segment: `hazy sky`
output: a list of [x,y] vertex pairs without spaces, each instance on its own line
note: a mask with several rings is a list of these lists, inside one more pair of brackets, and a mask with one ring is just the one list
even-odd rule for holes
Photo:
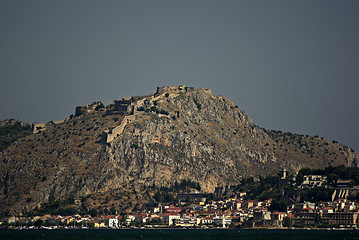
[[226,96],[250,115],[254,123],[264,128],[325,137],[359,150],[359,13],[359,1],[338,0],[334,1],[326,0],[240,1],[162,0],[100,1],[82,0],[40,1],[0,0],[0,120],[14,118],[32,122],[44,122],[60,120],[74,113],[76,106],[100,100],[107,104],[118,98],[155,92],[157,86],[176,85],[184,84],[194,87],[210,88],[214,94]]

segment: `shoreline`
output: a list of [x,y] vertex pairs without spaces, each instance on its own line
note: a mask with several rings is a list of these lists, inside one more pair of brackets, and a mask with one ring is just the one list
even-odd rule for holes
[[13,227],[9,228],[0,228],[0,230],[13,230],[17,231],[26,230],[224,230],[222,231],[230,230],[228,231],[237,230],[239,231],[244,230],[246,231],[251,230],[294,230],[317,231],[355,231],[359,230],[359,229],[355,228],[318,228],[300,228],[288,227],[278,228],[268,227],[246,228],[208,228],[174,227],[132,227],[110,228],[88,228],[84,227],[80,228],[72,227],[42,227],[38,228],[24,227]]

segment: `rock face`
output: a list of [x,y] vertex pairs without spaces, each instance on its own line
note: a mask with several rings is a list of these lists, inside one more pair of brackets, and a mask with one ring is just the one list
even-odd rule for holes
[[[210,90],[180,86],[158,88],[157,93],[142,97],[134,97],[126,100],[131,107],[131,115],[117,113],[108,105],[106,114],[104,107],[57,124],[47,124],[45,131],[22,138],[0,153],[0,195],[1,213],[23,213],[31,210],[52,199],[64,199],[69,196],[84,196],[90,194],[113,190],[130,186],[134,189],[152,185],[169,186],[184,179],[188,179],[199,183],[203,191],[213,191],[214,187],[227,184],[238,184],[243,177],[274,174],[284,168],[293,173],[304,167],[321,168],[330,165],[358,166],[359,153],[327,139],[266,130],[254,125],[248,115],[225,97],[213,95]],[[119,134],[112,133],[121,125]],[[131,121],[123,122],[130,117]],[[111,134],[111,138],[106,137]]]

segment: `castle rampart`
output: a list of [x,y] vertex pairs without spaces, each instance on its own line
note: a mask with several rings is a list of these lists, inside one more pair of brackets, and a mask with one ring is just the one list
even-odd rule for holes
[[151,99],[153,99],[154,95],[152,94],[150,95],[142,96],[138,96],[123,98],[119,101],[118,99],[114,100],[114,109],[117,113],[122,114],[128,114],[132,115],[136,113],[137,108],[142,107],[151,107],[152,103]]
[[93,103],[82,106],[78,106],[76,107],[75,116],[79,116],[85,113],[94,112],[92,111],[98,110],[104,107],[102,100],[97,102],[93,102]]
[[181,85],[179,86],[171,86],[157,87],[157,90],[156,95],[161,95],[167,93],[175,93],[185,90],[186,86],[185,85]]
[[102,137],[104,142],[109,143],[112,141],[122,133],[126,125],[134,121],[135,119],[135,115],[131,115],[129,116],[125,116],[122,121],[120,125],[117,127],[113,129],[107,130],[103,132],[103,136]]
[[[181,91],[186,91],[187,89],[185,85],[181,85],[179,86],[173,86],[157,87],[157,91],[156,94],[146,95],[148,96],[142,96],[128,97],[120,99],[114,100],[114,109],[117,113],[122,114],[128,114],[128,116],[125,116],[120,125],[116,128],[104,131],[102,136],[103,142],[108,143],[112,142],[116,138],[124,131],[125,126],[129,123],[133,122],[136,118],[135,116],[141,112],[137,112],[138,107],[150,108],[155,100],[160,99],[164,95],[168,94],[172,96],[178,95]],[[170,117],[167,115],[163,114],[159,114],[159,117]],[[202,89],[205,91],[211,94],[211,89]]]

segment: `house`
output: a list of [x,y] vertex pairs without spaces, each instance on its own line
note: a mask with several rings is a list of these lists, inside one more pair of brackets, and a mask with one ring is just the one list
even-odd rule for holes
[[344,212],[349,212],[354,210],[355,208],[355,204],[353,203],[347,202],[349,203],[346,203],[343,209]]
[[212,196],[212,194],[206,194],[200,193],[196,191],[191,191],[193,192],[183,194],[179,194],[178,198],[180,202],[206,202],[206,199],[210,196]]
[[153,213],[157,213],[161,212],[161,208],[159,207],[153,207],[152,210]]
[[62,217],[59,215],[54,215],[47,219],[47,222],[52,225],[59,225],[60,221],[61,223]]
[[206,225],[212,225],[213,223],[213,218],[208,216],[209,217],[205,217],[201,219],[201,224]]
[[287,215],[287,213],[283,212],[275,212],[271,214],[271,218],[272,220],[276,220],[283,221],[283,220]]
[[266,208],[270,207],[272,200],[273,199],[268,199],[266,200],[262,203],[263,208],[264,207],[268,207]]
[[241,197],[242,197],[246,196],[246,192],[238,192],[238,196]]
[[330,207],[324,207],[322,210],[323,213],[333,213],[334,212],[332,208]]
[[49,214],[46,214],[42,216],[41,215],[40,220],[42,220],[44,222],[49,222],[47,221],[53,217]]
[[19,219],[17,217],[13,216],[9,217],[8,217],[4,219],[3,218],[3,222],[7,224],[13,224]]
[[229,226],[230,225],[231,225],[232,220],[231,218],[227,218],[222,215],[223,216],[217,216],[213,218],[213,223],[217,226],[223,227],[224,228]]
[[162,217],[162,222],[167,225],[172,225],[174,224],[174,220],[176,219],[180,219],[180,215],[176,213],[167,213],[163,216]]
[[337,182],[337,187],[340,188],[347,188],[351,187],[352,183],[352,181],[350,180],[346,180],[338,179]]
[[182,212],[183,209],[182,208],[178,208],[172,207],[170,208],[166,208],[166,212],[169,213],[178,213]]
[[303,208],[300,212],[295,214],[294,223],[297,224],[303,224],[312,225],[316,223],[317,217],[318,215],[313,208],[310,208],[306,207],[308,208]]
[[288,214],[284,217],[283,222],[283,226],[285,222],[287,227],[291,227],[293,225],[295,217],[293,213],[286,213]]
[[256,206],[257,206],[257,201],[255,200],[249,200],[247,201],[243,201],[241,206],[243,207],[241,208],[248,209],[252,208]]
[[104,228],[106,227],[105,223],[102,219],[98,218],[94,218],[96,219],[93,219],[94,227],[97,228]]
[[243,222],[248,221],[250,217],[252,217],[250,214],[242,212],[240,212],[238,216],[238,221],[242,223]]
[[271,222],[271,212],[266,209],[256,208],[253,212],[253,223],[254,221],[255,225],[264,226],[269,225]]
[[232,201],[227,202],[227,207],[228,207],[232,210],[238,210],[240,209],[242,205],[240,201],[236,200],[232,200]]
[[136,214],[135,217],[135,221],[139,222],[140,223],[145,223],[149,221],[150,219],[147,215],[146,213],[141,213],[143,214]]
[[304,175],[304,181],[302,182],[301,187],[310,187],[310,188],[326,186],[328,182],[327,181],[327,176],[319,175]]
[[272,225],[278,227],[283,227],[283,223],[284,219],[287,215],[287,213],[283,212],[275,212],[271,214],[271,217]]
[[161,217],[157,215],[151,215],[150,217],[150,221],[153,223],[157,224],[161,223]]
[[197,225],[197,220],[196,218],[189,215],[183,215],[181,218],[177,219],[173,219],[173,221],[174,225],[184,227],[192,227],[196,225]]
[[115,216],[105,216],[103,217],[105,225],[105,226],[109,228],[118,228],[119,226],[119,222],[117,217]]
[[331,224],[350,225],[356,225],[358,221],[358,212],[333,212],[331,213],[322,213],[321,218],[324,224]]
[[292,210],[297,211],[302,211],[303,209],[310,208],[314,209],[315,207],[315,203],[307,202],[303,202],[305,203],[298,203],[291,206]]
[[62,218],[61,221],[63,223],[66,225],[68,225],[75,221],[75,219],[71,216],[66,216]]

